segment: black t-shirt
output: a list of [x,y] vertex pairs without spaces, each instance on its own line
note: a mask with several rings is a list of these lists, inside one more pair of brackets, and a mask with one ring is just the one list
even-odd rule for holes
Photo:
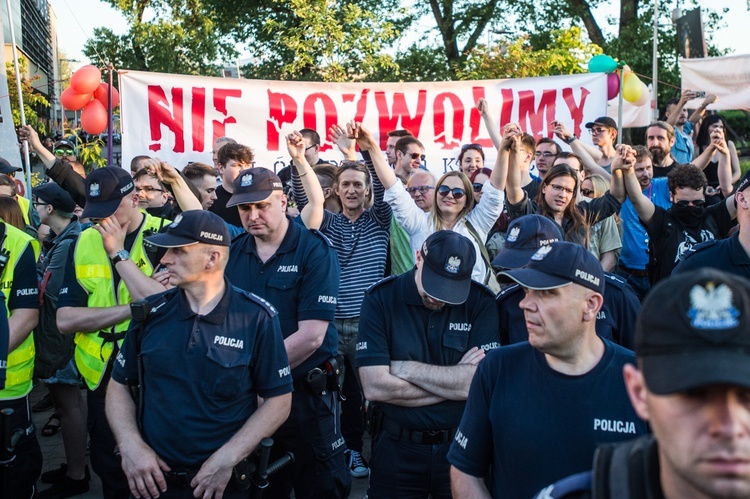
[[673,273],[687,272],[706,267],[711,267],[750,279],[750,257],[739,241],[739,231],[729,238],[717,241],[711,241],[699,244],[686,251],[680,264],[674,269]]
[[222,185],[217,187],[215,192],[217,197],[213,204],[209,207],[209,211],[213,212],[219,216],[229,224],[234,225],[238,227],[242,227],[242,223],[237,206],[227,207],[228,200],[232,197],[232,193],[228,192]]

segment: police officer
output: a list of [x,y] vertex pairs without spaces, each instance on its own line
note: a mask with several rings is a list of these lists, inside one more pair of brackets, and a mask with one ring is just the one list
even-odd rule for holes
[[657,284],[646,297],[636,330],[636,351],[639,366],[625,365],[624,376],[631,402],[638,414],[649,422],[653,435],[622,443],[602,445],[596,452],[593,471],[569,477],[543,490],[536,496],[541,499],[565,498],[630,499],[663,498],[750,498],[750,329],[750,281],[716,269],[706,268],[673,276]]
[[474,378],[458,433],[448,455],[451,466],[451,481],[454,497],[481,497],[490,493],[495,497],[529,497],[550,481],[587,468],[598,443],[625,440],[646,432],[646,427],[630,406],[621,375],[623,366],[635,360],[633,353],[596,335],[594,324],[603,300],[604,277],[599,261],[581,245],[560,241],[538,249],[526,267],[502,272],[524,287],[525,296],[521,303],[529,335],[529,342],[502,348],[489,354],[480,365]]
[[143,246],[144,234],[158,232],[166,222],[139,210],[133,181],[127,171],[117,167],[105,167],[94,170],[86,179],[86,204],[82,217],[91,219],[95,225],[82,232],[67,264],[58,302],[57,320],[60,331],[65,334],[75,334],[76,349],[74,355],[77,367],[87,385],[88,426],[91,439],[90,449],[92,467],[102,480],[104,497],[128,497],[129,488],[115,452],[115,442],[104,413],[104,396],[113,358],[112,353],[119,349],[130,322],[130,302],[164,290],[163,286],[150,278],[158,259]]
[[288,497],[293,488],[297,499],[312,497],[348,497],[351,481],[343,454],[345,447],[339,424],[340,413],[337,395],[327,383],[327,373],[334,368],[329,361],[337,354],[338,340],[333,322],[339,288],[340,272],[335,252],[323,236],[292,221],[285,213],[287,202],[280,179],[270,170],[263,168],[252,168],[241,171],[234,182],[234,192],[226,206],[237,206],[246,233],[233,240],[227,274],[238,287],[261,296],[277,308],[295,386],[290,417],[274,435],[276,453],[291,451],[296,455],[295,463],[273,477],[263,497]]
[[14,413],[8,422],[12,431],[19,429],[23,431],[23,435],[15,448],[16,458],[6,473],[8,490],[18,497],[32,497],[35,491],[35,484],[42,469],[42,456],[31,417],[29,394],[32,388],[35,351],[32,330],[38,323],[39,308],[38,288],[35,263],[39,253],[39,244],[25,233],[5,222],[0,220],[0,283],[3,305],[0,310],[6,318],[9,335],[5,388],[0,391],[0,409],[12,409]]
[[[116,437],[131,492],[135,497],[244,497],[232,479],[232,469],[256,448],[262,438],[270,436],[287,417],[291,403],[292,380],[276,311],[268,302],[231,285],[223,275],[229,256],[230,235],[225,223],[217,214],[194,209],[177,216],[166,232],[148,238],[149,242],[168,249],[161,261],[167,268],[170,284],[177,287],[132,306],[144,306],[149,316],[141,322],[132,321],[122,349],[118,354],[107,395],[107,415]],[[127,384],[138,384],[139,376],[142,381],[139,388],[143,392],[142,406],[137,409]],[[258,396],[265,400],[258,407]]]
[[362,306],[356,358],[365,397],[382,408],[382,421],[376,416],[374,423],[380,430],[373,440],[368,498],[411,497],[451,498],[446,455],[464,408],[470,382],[478,364],[484,357],[486,350],[498,347],[497,313],[492,294],[487,288],[470,279],[477,255],[471,240],[453,231],[441,230],[429,236],[416,256],[417,266],[410,272],[384,280],[367,290]]
[[[640,307],[640,303],[634,291],[624,279],[614,274],[604,272],[604,300],[601,310],[597,313],[596,329],[597,335],[632,350],[635,323]],[[505,270],[523,267],[529,262],[529,258],[541,247],[563,239],[559,226],[547,218],[539,215],[526,215],[512,221],[508,227],[506,243],[504,249],[498,253],[492,264],[494,269]],[[512,283],[501,290],[497,297],[500,320],[501,343],[505,345],[527,341],[528,334],[522,308],[518,305],[524,297],[522,285]]]

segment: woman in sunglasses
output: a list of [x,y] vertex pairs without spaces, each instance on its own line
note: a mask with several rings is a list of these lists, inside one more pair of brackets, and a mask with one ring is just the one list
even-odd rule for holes
[[479,245],[484,243],[490,230],[502,212],[505,197],[504,192],[507,173],[507,161],[509,150],[504,153],[499,153],[496,166],[482,187],[483,196],[480,205],[475,203],[472,184],[467,176],[459,171],[452,171],[443,175],[438,181],[433,192],[434,200],[432,207],[428,212],[422,211],[414,202],[391,168],[375,163],[376,173],[386,189],[384,199],[391,207],[396,220],[405,230],[410,237],[412,256],[421,249],[422,244],[431,233],[444,229],[453,230],[465,236],[474,244],[476,252],[476,263],[471,277],[480,282],[487,282],[488,270]]
[[[590,229],[590,239],[589,250],[600,262],[605,272],[611,272],[617,263],[622,245],[622,226],[619,216],[615,214],[592,225]],[[603,175],[594,174],[586,176],[581,185],[579,200],[592,200],[602,197],[609,190],[610,182]]]
[[[535,200],[531,200],[521,187],[520,154],[513,154],[510,163],[508,179],[508,212],[511,220],[529,214],[540,214],[554,220],[563,230],[566,241],[578,243],[589,249],[591,225],[618,212],[625,199],[625,190],[622,177],[613,178],[611,191],[607,191],[603,196],[590,202],[576,203],[580,178],[577,170],[564,163],[556,165],[548,171],[542,183]],[[514,152],[521,152],[520,138],[514,138]]]

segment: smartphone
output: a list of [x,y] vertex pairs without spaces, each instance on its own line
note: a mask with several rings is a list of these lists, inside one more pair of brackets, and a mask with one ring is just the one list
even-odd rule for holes
[[698,98],[705,98],[707,94],[706,91],[695,91],[694,93],[697,99]]

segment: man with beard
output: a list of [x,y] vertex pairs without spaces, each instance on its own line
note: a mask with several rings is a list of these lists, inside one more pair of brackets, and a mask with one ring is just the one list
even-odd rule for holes
[[[667,178],[672,204],[672,208],[666,209],[654,205],[652,201],[641,193],[641,186],[634,175],[635,154],[628,145],[620,145],[617,154],[622,156],[622,162],[618,162],[618,169],[622,171],[628,195],[641,222],[645,227],[649,237],[649,277],[652,285],[658,281],[670,275],[672,271],[682,259],[684,253],[697,243],[726,237],[737,212],[734,202],[734,196],[730,196],[725,200],[709,207],[705,207],[705,193],[707,182],[704,173],[694,165],[676,165]],[[731,183],[724,183],[721,188],[727,188],[724,192],[731,193],[733,188]],[[722,160],[725,164],[729,158],[722,155]]]
[[648,149],[651,153],[653,158],[653,178],[665,177],[676,166],[680,164],[675,159],[671,152],[676,140],[674,128],[668,123],[661,121],[656,121],[649,125],[646,132],[646,140]]
[[430,235],[416,254],[416,267],[404,274],[386,279],[368,289],[362,305],[359,335],[356,347],[356,361],[366,399],[379,404],[373,410],[373,436],[369,498],[416,497],[450,498],[449,465],[446,456],[462,414],[472,377],[485,352],[499,346],[497,310],[489,290],[470,278],[476,259],[476,251],[469,239],[453,231],[441,230]]

